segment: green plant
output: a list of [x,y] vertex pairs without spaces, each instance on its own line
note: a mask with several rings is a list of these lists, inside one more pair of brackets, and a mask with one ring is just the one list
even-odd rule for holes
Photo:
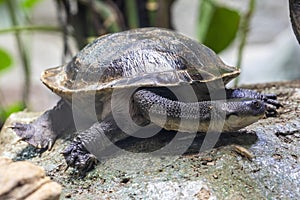
[[[4,106],[3,99],[4,101],[4,96],[0,89],[0,127],[1,127],[5,120],[9,115],[11,113],[19,110],[23,108],[23,107],[19,102],[13,103],[14,104],[8,106]],[[13,60],[9,53],[4,49],[2,48],[0,48],[0,75],[10,68],[12,65]]]
[[[237,10],[218,3],[218,1],[214,0],[201,0],[199,11],[198,27],[197,32],[198,37],[199,41],[211,48],[217,53],[219,53],[225,49],[237,38],[239,39],[238,51],[236,65],[240,69],[242,61],[244,47],[245,47],[249,30],[249,26],[253,13],[255,9],[255,0],[248,0],[248,6],[247,10],[244,14]],[[236,78],[234,83],[236,87],[237,86],[239,78]]]
[[[43,0],[0,0],[0,8],[3,12],[5,16],[4,21],[8,25],[4,27],[0,27],[0,34],[13,33],[16,41],[17,47],[18,52],[21,59],[21,65],[23,69],[24,77],[23,91],[22,100],[17,102],[11,102],[6,105],[5,103],[5,95],[2,94],[1,87],[0,90],[0,127],[8,116],[12,113],[24,109],[28,104],[28,96],[30,88],[31,71],[30,70],[30,58],[28,48],[21,35],[21,31],[36,30],[49,30],[53,29],[52,27],[34,26],[30,26],[30,14],[34,6]],[[3,76],[12,66],[13,58],[8,51],[1,47],[0,48],[0,76]]]
[[211,48],[217,53],[218,53],[227,48],[235,38],[238,31],[240,20],[240,15],[239,11],[233,9],[222,5],[217,4],[214,0],[202,0],[200,5],[199,12],[199,17],[198,21],[197,32],[198,38],[200,42]]

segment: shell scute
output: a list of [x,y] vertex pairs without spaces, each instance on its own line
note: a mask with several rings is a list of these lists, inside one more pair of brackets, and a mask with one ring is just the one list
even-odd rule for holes
[[239,69],[225,65],[222,61],[212,50],[196,41],[175,32],[164,29],[156,28],[142,28],[113,34],[106,35],[98,38],[83,49],[66,65],[46,70],[43,74],[41,78],[45,85],[58,94],[62,96],[68,95],[80,91],[87,91],[92,90],[99,91],[111,88],[138,87],[177,86],[184,84],[190,84],[195,82],[204,83],[222,79],[225,84],[233,78],[239,75]]

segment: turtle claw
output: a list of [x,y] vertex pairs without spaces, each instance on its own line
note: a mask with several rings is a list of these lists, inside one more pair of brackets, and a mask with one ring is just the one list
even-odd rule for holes
[[38,124],[34,122],[30,124],[15,123],[10,128],[14,130],[16,134],[20,137],[20,140],[24,141],[37,148],[42,149],[46,149],[51,150],[56,139],[56,136],[48,126]]
[[63,155],[67,163],[67,166],[66,170],[70,167],[72,167],[78,170],[79,174],[83,176],[94,168],[98,161],[96,157],[92,154],[88,152],[88,151],[83,145],[79,137],[78,137],[74,139],[74,140],[61,154]]
[[277,114],[277,107],[273,105],[269,104],[266,104],[265,108],[266,106],[266,115],[267,117],[276,116]]
[[37,144],[37,148],[42,149],[43,148],[41,144],[39,144],[41,143]]
[[274,99],[268,99],[264,100],[267,104],[275,106],[277,109],[281,107],[283,107],[283,105],[278,101]]
[[284,106],[277,100],[277,96],[274,94],[263,94],[261,98],[265,103],[266,107],[266,116],[268,117],[272,116],[276,116],[277,114],[277,109],[279,109],[279,108]]
[[264,94],[263,97],[263,99],[271,99],[276,100],[277,99],[277,95],[275,94]]
[[63,171],[64,173],[69,169],[69,165],[67,165],[65,169]]
[[48,147],[48,151],[52,151],[51,150],[55,142],[54,140],[49,140]]

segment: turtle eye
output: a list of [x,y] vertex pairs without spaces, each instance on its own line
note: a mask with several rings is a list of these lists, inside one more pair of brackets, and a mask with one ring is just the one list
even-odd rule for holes
[[258,101],[253,101],[252,103],[252,107],[255,109],[257,109],[261,108],[261,103]]

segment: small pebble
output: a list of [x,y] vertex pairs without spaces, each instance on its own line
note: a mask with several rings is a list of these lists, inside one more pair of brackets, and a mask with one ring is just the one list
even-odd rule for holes
[[71,196],[71,193],[67,193],[65,196],[65,198],[71,198],[72,194]]
[[247,149],[241,146],[237,145],[233,145],[233,150],[237,153],[244,157],[245,157],[250,160],[252,160],[254,157],[254,155]]

